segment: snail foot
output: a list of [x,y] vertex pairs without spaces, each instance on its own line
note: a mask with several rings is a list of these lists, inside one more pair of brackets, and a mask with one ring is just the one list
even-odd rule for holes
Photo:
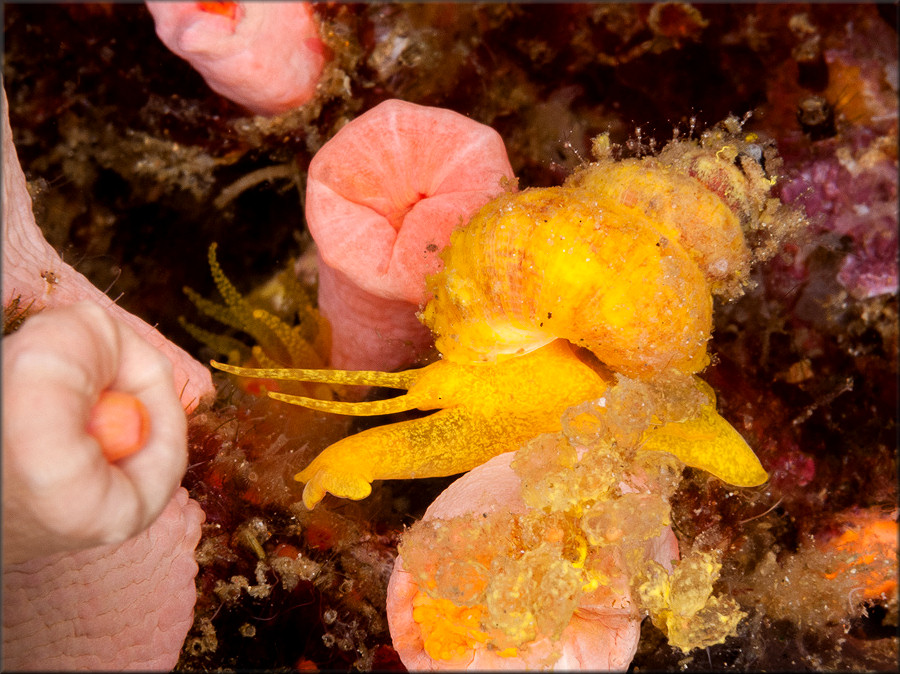
[[360,500],[367,497],[371,492],[371,482],[362,475],[351,472],[344,468],[336,468],[325,466],[315,466],[316,461],[306,469],[295,475],[295,480],[306,483],[303,491],[302,498],[305,507],[311,510],[329,493],[341,498],[347,498],[353,500]]

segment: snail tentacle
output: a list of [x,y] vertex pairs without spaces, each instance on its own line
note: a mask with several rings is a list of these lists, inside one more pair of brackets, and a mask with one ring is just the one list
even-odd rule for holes
[[245,377],[348,385],[375,386],[408,390],[421,375],[421,370],[410,370],[394,373],[375,371],[361,371],[317,369],[271,368],[250,368],[234,366],[213,360],[209,362],[215,368],[231,374]]

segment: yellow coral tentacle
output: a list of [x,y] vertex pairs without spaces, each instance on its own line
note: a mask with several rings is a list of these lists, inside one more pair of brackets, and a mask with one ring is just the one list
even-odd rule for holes
[[212,276],[217,289],[228,306],[223,315],[221,306],[198,297],[189,296],[203,312],[230,326],[247,331],[270,357],[274,357],[284,363],[292,363],[296,362],[317,365],[321,364],[321,357],[280,319],[264,310],[256,308],[247,301],[225,275],[217,260],[217,243],[212,242],[208,251],[208,260]]
[[282,364],[277,362],[270,357],[262,347],[258,345],[254,345],[251,349],[251,354],[261,368],[278,368],[282,367]]
[[[210,270],[217,288],[226,304],[220,304],[206,299],[186,286],[183,291],[200,312],[232,328],[249,334],[257,343],[252,349],[253,356],[262,367],[281,367],[293,365],[316,368],[323,365],[323,344],[327,342],[327,328],[309,301],[306,292],[291,271],[284,271],[256,293],[258,300],[245,299],[227,278],[217,260],[217,245],[214,241],[207,250]],[[180,322],[190,334],[218,352],[227,354],[230,363],[237,363],[248,358],[249,347],[232,337],[221,337],[179,318]],[[287,314],[292,306],[300,319],[300,325],[291,326],[276,315],[258,306],[259,302],[269,300],[271,304],[281,306]],[[330,392],[323,392],[324,397],[332,397]]]
[[298,329],[289,326],[276,316],[263,309],[253,309],[252,314],[253,319],[265,326],[277,337],[287,352],[287,363],[308,363],[312,365],[322,365],[322,359],[309,342],[302,338]]
[[192,337],[205,344],[219,353],[226,354],[230,362],[235,363],[240,362],[241,356],[247,352],[247,346],[241,341],[226,335],[221,335],[204,329],[191,323],[180,316],[178,319],[180,324]]
[[206,299],[189,287],[185,286],[182,289],[188,298],[197,308],[201,313],[220,322],[232,328],[239,330],[245,330],[245,325],[237,316],[235,310],[231,307]]
[[242,329],[247,329],[247,325],[252,324],[252,315],[251,310],[238,290],[227,278],[218,263],[216,253],[218,243],[212,242],[208,250],[208,261],[213,279],[217,289],[233,315],[233,319],[237,323],[224,321],[219,316],[215,316],[218,320]]

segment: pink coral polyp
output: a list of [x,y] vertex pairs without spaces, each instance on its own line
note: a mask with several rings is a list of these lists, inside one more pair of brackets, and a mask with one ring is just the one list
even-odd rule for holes
[[320,259],[319,307],[333,327],[331,365],[338,368],[391,370],[411,363],[431,345],[431,335],[414,315],[426,298],[425,276],[441,269],[440,251],[447,245],[452,230],[464,224],[477,209],[513,185],[514,177],[501,136],[494,130],[453,111],[389,99],[344,126],[312,159],[307,177],[306,214],[309,229],[318,246]]
[[211,89],[257,114],[274,115],[299,107],[313,98],[326,61],[325,50],[311,4],[303,2],[148,2],[147,6],[154,18],[158,37],[172,52],[189,62],[203,77]]
[[[563,670],[623,671],[627,669],[636,651],[640,634],[641,615],[627,589],[627,580],[611,555],[608,569],[623,577],[610,578],[610,587],[601,587],[584,595],[570,621],[557,639],[538,634],[535,640],[523,648],[500,650],[485,647],[483,643],[487,635],[462,624],[452,626],[464,639],[450,639],[456,643],[467,643],[448,658],[434,658],[429,654],[424,628],[415,617],[416,604],[421,604],[425,596],[412,574],[404,568],[403,557],[399,556],[388,587],[387,614],[394,646],[405,666],[411,670],[522,670],[548,667]],[[498,456],[463,476],[442,493],[426,511],[423,521],[445,520],[472,515],[486,519],[498,512],[521,514],[525,511],[520,478],[510,466],[515,453],[507,453]],[[659,535],[647,541],[645,554],[669,570],[679,555],[677,540],[669,527],[664,527]],[[441,563],[445,568],[449,562],[446,556]]]
[[473,212],[503,191],[505,185],[514,178],[501,137],[491,128],[450,110],[419,105],[389,99],[344,126],[312,160],[309,170],[306,213],[309,227],[325,263],[343,272],[366,291],[385,297],[419,304],[425,297],[424,277],[440,268],[439,252],[448,243],[450,231],[465,223]]

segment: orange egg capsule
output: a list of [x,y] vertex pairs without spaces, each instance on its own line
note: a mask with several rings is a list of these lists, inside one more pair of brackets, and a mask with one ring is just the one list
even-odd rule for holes
[[150,432],[150,418],[146,407],[136,396],[119,391],[105,390],[91,411],[86,431],[98,441],[104,454],[108,461],[115,462],[140,450],[146,442]]

